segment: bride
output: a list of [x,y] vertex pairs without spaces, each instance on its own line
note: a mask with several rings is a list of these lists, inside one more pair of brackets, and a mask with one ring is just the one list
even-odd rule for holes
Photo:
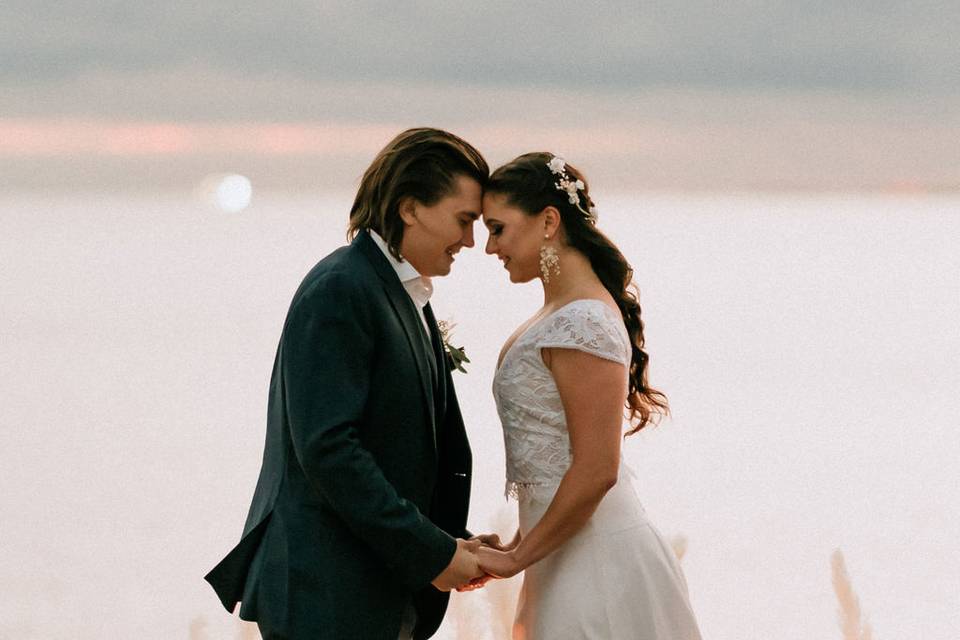
[[513,283],[542,279],[545,305],[507,340],[492,384],[506,443],[507,493],[518,500],[520,527],[511,543],[479,548],[480,567],[493,577],[508,577],[525,571],[513,632],[514,640],[605,639],[692,640],[700,638],[681,568],[671,549],[647,517],[622,466],[620,448],[625,407],[634,433],[667,410],[666,397],[646,384],[646,363],[639,303],[631,288],[632,272],[623,255],[596,227],[597,215],[583,176],[563,159],[547,153],[529,153],[494,171],[483,200],[483,220],[490,233],[485,251],[501,259]]

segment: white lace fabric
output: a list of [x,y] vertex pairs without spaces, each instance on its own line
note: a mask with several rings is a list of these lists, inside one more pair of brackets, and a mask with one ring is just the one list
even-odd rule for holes
[[567,304],[533,324],[511,345],[494,377],[493,392],[504,434],[506,457],[506,496],[520,500],[539,497],[550,497],[569,467],[572,457],[565,416],[558,390],[551,374],[542,360],[541,348],[566,348],[578,350],[625,365],[624,374],[626,378],[632,352],[629,336],[620,315],[600,300],[582,299]]

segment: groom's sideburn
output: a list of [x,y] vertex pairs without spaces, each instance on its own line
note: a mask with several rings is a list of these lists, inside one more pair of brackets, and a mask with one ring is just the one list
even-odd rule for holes
[[440,625],[449,597],[429,584],[446,567],[455,552],[455,537],[469,537],[466,527],[472,467],[471,454],[438,329],[429,304],[424,308],[429,334],[395,272],[368,234],[362,231],[351,244],[322,259],[303,280],[288,310],[271,377],[266,438],[262,467],[240,542],[206,577],[229,612],[241,601],[240,618],[257,621],[264,636],[290,639],[349,638],[396,640],[404,609],[412,603],[416,610],[415,638],[428,638]]

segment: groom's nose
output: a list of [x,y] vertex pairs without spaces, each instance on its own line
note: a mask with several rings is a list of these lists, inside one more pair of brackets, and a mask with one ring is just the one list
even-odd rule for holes
[[474,246],[473,228],[474,227],[473,223],[469,223],[466,228],[463,236],[461,240],[461,243],[464,247],[471,248]]

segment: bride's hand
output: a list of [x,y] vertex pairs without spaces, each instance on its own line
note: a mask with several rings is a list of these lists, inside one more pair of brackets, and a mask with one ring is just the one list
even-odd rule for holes
[[483,546],[487,546],[502,551],[507,549],[502,543],[498,535],[496,534],[480,534],[469,539],[472,540],[478,540]]
[[514,576],[522,569],[516,559],[513,551],[502,551],[486,546],[482,546],[477,552],[478,561],[481,569],[492,576],[498,578],[508,578]]

